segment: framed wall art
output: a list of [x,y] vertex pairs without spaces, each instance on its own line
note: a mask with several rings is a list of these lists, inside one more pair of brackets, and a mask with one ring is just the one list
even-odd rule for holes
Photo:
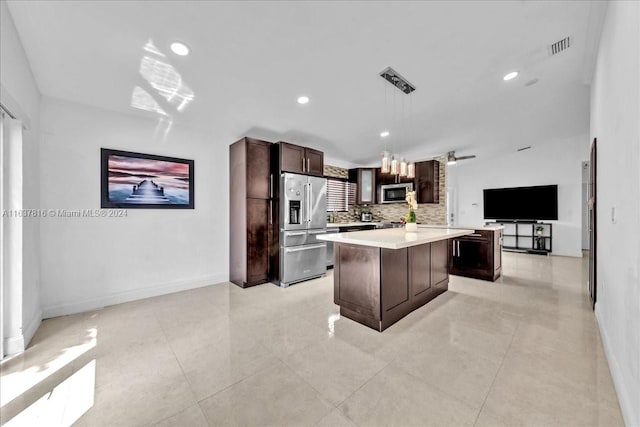
[[190,160],[170,157],[116,150],[101,148],[101,208],[142,208],[165,209],[194,209],[194,161]]

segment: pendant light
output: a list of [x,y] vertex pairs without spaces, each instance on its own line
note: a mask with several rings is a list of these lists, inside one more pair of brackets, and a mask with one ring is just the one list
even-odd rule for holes
[[408,171],[407,162],[405,158],[402,158],[401,162],[400,160],[399,175],[401,177],[407,177],[408,173]]
[[393,175],[398,175],[399,173],[399,163],[397,159],[396,160],[395,155],[392,155],[391,160],[390,174]]
[[389,173],[391,169],[390,165],[391,163],[390,153],[388,151],[384,151],[382,156],[381,165],[381,172],[384,173]]
[[[400,162],[397,155],[386,151],[386,143],[384,152],[383,150],[381,161],[381,173],[389,173],[394,176],[405,177],[410,179],[415,178],[415,163],[409,162],[403,157]],[[412,126],[413,116],[412,98],[410,95],[416,88],[398,73],[389,66],[379,74],[379,75],[388,82],[405,94],[409,95],[410,107],[410,123]],[[396,116],[396,94],[394,91],[393,104],[393,119],[395,122]],[[384,106],[387,107],[387,87],[385,84],[385,93]],[[381,138],[389,135],[389,131],[385,131],[380,134]],[[402,103],[402,115],[405,117],[404,111],[405,103],[403,98]],[[395,148],[395,139],[392,147]],[[399,133],[395,132],[396,136]]]
[[409,179],[415,178],[415,164],[414,162],[410,162],[407,166],[407,178],[411,178]]

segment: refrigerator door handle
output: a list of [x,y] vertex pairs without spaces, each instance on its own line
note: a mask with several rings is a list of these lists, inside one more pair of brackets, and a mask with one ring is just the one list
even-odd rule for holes
[[308,234],[324,234],[328,232],[324,230],[323,230],[319,231],[308,231]]
[[312,220],[312,202],[313,204],[312,197],[312,184],[310,183],[308,184],[307,197],[307,217],[308,217],[307,221],[309,224]]
[[299,236],[307,234],[307,232],[306,231],[302,231],[300,232],[285,232],[285,236]]
[[286,248],[284,249],[285,253],[297,252],[302,251],[308,250],[319,249],[325,247],[325,243],[321,243],[323,244],[311,245],[305,245],[300,247],[290,248]]
[[273,174],[270,174],[269,189],[269,198],[273,198]]

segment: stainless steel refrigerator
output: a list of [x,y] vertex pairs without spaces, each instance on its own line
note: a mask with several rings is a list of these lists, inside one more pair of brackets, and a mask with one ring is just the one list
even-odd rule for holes
[[321,276],[326,273],[326,243],[316,240],[317,235],[326,233],[326,179],[317,177],[288,173],[281,174],[280,215],[281,226],[280,231],[280,286],[286,287],[293,283]]

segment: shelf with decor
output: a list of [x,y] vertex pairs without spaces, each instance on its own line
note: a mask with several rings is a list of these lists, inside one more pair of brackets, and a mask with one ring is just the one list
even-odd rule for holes
[[504,226],[503,243],[503,250],[508,251],[547,255],[552,252],[552,244],[553,236],[551,223],[535,222],[500,221],[490,222],[486,224],[499,224]]

